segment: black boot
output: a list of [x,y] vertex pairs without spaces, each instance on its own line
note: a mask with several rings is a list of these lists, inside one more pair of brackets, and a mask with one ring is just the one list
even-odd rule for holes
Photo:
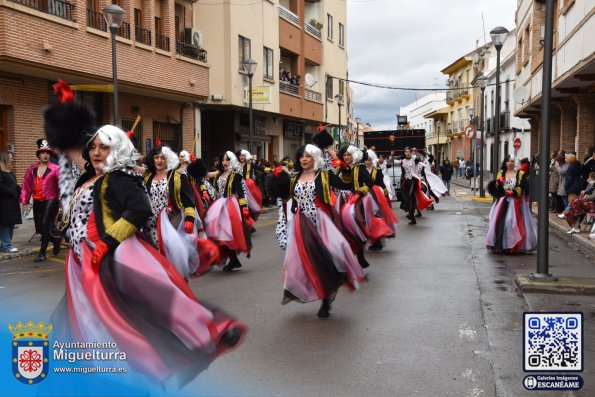
[[237,255],[234,255],[230,257],[230,260],[228,264],[223,267],[223,271],[228,272],[230,272],[234,269],[242,267],[242,266],[238,258],[237,259]]
[[411,225],[416,225],[417,223],[414,217],[408,224]]
[[221,334],[221,341],[227,345],[231,347],[235,346],[239,341],[242,334],[242,330],[238,328],[233,328]]
[[44,250],[40,250],[37,256],[34,260],[35,263],[38,263],[46,261],[46,251]]
[[415,216],[416,217],[422,217],[422,215],[421,211],[418,210]]
[[370,266],[366,259],[365,259],[363,251],[359,253],[358,252],[357,256],[359,263],[362,268],[366,268]]
[[322,304],[317,315],[318,317],[323,318],[328,318],[330,314],[330,311],[331,307],[330,303],[327,299],[323,299]]
[[53,240],[53,255],[55,256],[59,255],[59,254],[61,250],[61,243],[62,239],[60,238]]
[[373,244],[369,245],[368,249],[371,250],[382,250],[383,247],[380,239],[377,239]]

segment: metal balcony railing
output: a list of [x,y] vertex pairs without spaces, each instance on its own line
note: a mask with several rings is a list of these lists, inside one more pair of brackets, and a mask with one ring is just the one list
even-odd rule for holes
[[135,38],[136,42],[139,42],[146,45],[151,46],[152,39],[151,30],[139,26],[135,26]]
[[290,22],[299,26],[300,20],[299,16],[288,9],[280,5],[278,6],[279,12],[279,16],[289,21]]
[[322,34],[320,30],[313,26],[309,23],[305,23],[305,30],[309,33],[321,40],[322,38]]
[[176,41],[176,53],[182,56],[186,57],[206,63],[207,61],[207,51],[203,49],[190,44],[185,43],[180,41]]
[[170,51],[170,41],[169,37],[166,36],[158,33],[155,33],[155,43],[156,47],[162,50],[166,51]]
[[126,39],[130,39],[130,24],[127,22],[122,22],[122,24],[119,29],[116,35],[122,37]]
[[305,88],[304,91],[304,97],[307,101],[308,100],[321,103],[322,101],[322,94],[318,92]]
[[91,9],[87,9],[87,26],[96,29],[104,31],[107,31],[107,28],[105,20],[102,13]]
[[279,81],[279,88],[281,92],[288,93],[294,95],[299,95],[299,86],[288,82],[283,81]]
[[18,4],[41,11],[42,12],[62,18],[73,22],[73,13],[74,5],[62,0],[10,0]]

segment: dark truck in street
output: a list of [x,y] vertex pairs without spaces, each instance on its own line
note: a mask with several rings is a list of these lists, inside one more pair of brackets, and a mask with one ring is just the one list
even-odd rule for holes
[[383,155],[387,160],[388,169],[387,171],[392,182],[396,194],[399,201],[401,200],[401,188],[400,184],[401,170],[400,166],[394,167],[390,156],[392,155],[394,159],[400,159],[404,152],[405,147],[421,149],[425,150],[426,144],[425,129],[410,129],[408,130],[396,130],[374,131],[366,132],[364,136],[364,145],[368,148],[373,148],[378,155]]

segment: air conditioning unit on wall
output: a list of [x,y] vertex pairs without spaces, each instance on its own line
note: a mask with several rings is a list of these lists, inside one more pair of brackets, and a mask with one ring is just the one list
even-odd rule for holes
[[196,47],[201,47],[202,49],[203,43],[203,33],[194,28],[186,28],[184,32],[184,34],[185,42],[192,45]]

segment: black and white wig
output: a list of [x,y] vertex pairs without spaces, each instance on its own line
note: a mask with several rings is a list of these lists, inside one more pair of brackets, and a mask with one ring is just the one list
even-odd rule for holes
[[[222,172],[228,171],[233,172],[239,173],[241,168],[241,165],[237,157],[234,153],[230,151],[226,151],[222,156],[220,156],[221,160],[219,164],[219,171]],[[230,163],[228,169],[224,169],[223,166],[223,160],[225,159],[229,160]]]
[[349,147],[345,148],[342,149],[339,154],[340,159],[344,161],[343,155],[347,152],[351,154],[352,156],[352,163],[353,165],[357,164],[361,162],[363,158],[363,151],[356,147],[357,146],[350,145]]
[[297,152],[296,151],[296,156],[294,166],[296,172],[302,172],[300,160],[304,153],[309,154],[314,160],[314,168],[317,172],[320,168],[324,162],[324,158],[322,150],[318,147],[312,144],[308,144],[299,148]]
[[240,154],[245,156],[245,161],[248,162],[252,160],[253,158],[250,152],[244,149],[240,151]]
[[372,164],[373,167],[377,167],[378,162],[378,158],[375,152],[374,151],[369,149],[367,152],[368,159],[371,160]]
[[191,160],[189,152],[185,150],[182,150],[179,154],[179,158],[180,156],[183,160],[182,161],[187,164],[190,164],[191,162]]
[[147,155],[145,162],[147,166],[149,172],[154,173],[156,172],[156,169],[154,161],[154,156],[159,154],[163,154],[165,156],[167,164],[166,172],[177,168],[179,164],[179,159],[175,152],[172,151],[169,147],[165,146],[153,146],[149,153]]
[[89,160],[88,148],[98,136],[102,144],[110,148],[110,153],[107,157],[105,163],[102,167],[104,173],[108,173],[115,170],[120,170],[129,169],[135,166],[137,161],[140,156],[132,143],[124,131],[117,127],[112,125],[104,125],[97,130],[89,140],[86,145],[84,156],[88,162]]

